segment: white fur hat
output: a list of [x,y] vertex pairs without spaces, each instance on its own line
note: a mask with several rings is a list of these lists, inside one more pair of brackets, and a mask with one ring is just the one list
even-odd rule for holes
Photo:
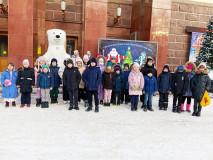
[[133,67],[139,67],[139,64],[136,62],[134,62]]
[[200,66],[204,66],[206,69],[206,63],[205,62],[201,62],[198,67],[199,69]]
[[78,53],[79,55],[79,51],[78,50],[74,50],[74,53]]
[[70,58],[71,58],[69,54],[66,54],[65,57],[65,59]]
[[26,65],[24,64],[29,65],[29,61],[30,60],[26,59],[24,60],[23,61],[23,65]]
[[89,61],[89,59],[88,55],[84,55],[83,58],[83,60],[88,59]]

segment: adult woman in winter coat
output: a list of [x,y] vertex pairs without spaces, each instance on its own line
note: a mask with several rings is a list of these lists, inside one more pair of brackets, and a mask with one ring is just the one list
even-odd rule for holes
[[131,95],[131,111],[137,111],[138,101],[139,95],[142,95],[142,90],[144,86],[144,80],[143,75],[139,70],[139,65],[138,63],[134,63],[133,66],[133,68],[130,73],[128,78],[129,86],[129,95]]
[[1,76],[2,92],[2,98],[4,98],[5,103],[5,107],[9,107],[9,102],[12,102],[12,106],[16,107],[16,99],[18,96],[18,90],[16,86],[16,82],[18,77],[18,72],[14,69],[14,65],[13,63],[9,63],[8,65],[8,69],[7,69],[3,72]]
[[199,116],[201,115],[201,111],[202,107],[200,104],[201,100],[203,97],[205,90],[209,91],[211,88],[211,81],[209,76],[208,75],[209,71],[204,62],[202,62],[197,68],[195,71],[196,74],[194,76],[191,81],[191,84],[192,98],[194,98],[194,110],[192,116]]
[[23,67],[19,69],[17,83],[16,83],[19,88],[20,86],[21,98],[21,106],[19,107],[24,107],[25,105],[26,103],[28,108],[29,106],[30,108],[31,101],[31,97],[32,89],[35,84],[35,78],[34,69],[29,67],[29,63],[28,59],[25,59],[23,62]]

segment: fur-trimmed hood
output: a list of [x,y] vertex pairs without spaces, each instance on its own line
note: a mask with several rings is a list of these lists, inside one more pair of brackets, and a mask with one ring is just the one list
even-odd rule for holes
[[193,70],[191,71],[195,72],[196,68],[196,66],[194,62],[190,61],[189,61],[185,64],[184,68],[185,72],[189,73],[188,72],[190,71],[186,68],[190,65],[193,67]]
[[103,70],[107,73],[113,73],[114,72],[114,68],[111,68],[111,70],[109,70],[106,68]]
[[[207,68],[206,67],[203,73],[204,74],[208,74],[209,73],[209,69]],[[201,72],[197,67],[195,70],[196,75],[197,74],[201,74]]]
[[105,57],[103,55],[99,55],[96,59],[97,59],[97,64],[99,64],[99,59],[101,59],[101,57],[104,61],[104,65],[106,65],[107,61]]

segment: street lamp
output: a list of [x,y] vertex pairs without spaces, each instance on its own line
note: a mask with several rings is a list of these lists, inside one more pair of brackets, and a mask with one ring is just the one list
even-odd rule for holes
[[6,15],[8,15],[8,6],[4,6],[3,1],[4,0],[0,0],[0,13]]
[[62,18],[65,19],[65,14],[66,6],[66,2],[63,0],[61,2]]
[[118,9],[117,7],[117,17],[114,18],[114,24],[117,25],[120,20],[121,15],[122,11],[122,8],[121,10],[120,5]]

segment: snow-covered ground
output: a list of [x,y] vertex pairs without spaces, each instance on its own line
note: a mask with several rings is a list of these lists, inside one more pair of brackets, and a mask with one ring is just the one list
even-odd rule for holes
[[80,111],[68,111],[68,105],[61,102],[57,105],[51,105],[49,109],[36,108],[34,103],[30,108],[11,107],[5,108],[2,99],[0,101],[0,160],[143,160],[147,160],[151,159],[158,160],[209,160],[213,158],[213,102],[210,107],[203,108],[201,117],[192,117],[190,113],[175,114],[171,112],[172,101],[172,97],[170,97],[169,111],[159,111],[157,107],[158,101],[157,95],[153,100],[155,111],[145,113],[140,109],[136,112],[130,112],[130,105],[122,105],[119,107],[101,107],[99,113],[91,112],[85,112],[85,108],[80,104]]

